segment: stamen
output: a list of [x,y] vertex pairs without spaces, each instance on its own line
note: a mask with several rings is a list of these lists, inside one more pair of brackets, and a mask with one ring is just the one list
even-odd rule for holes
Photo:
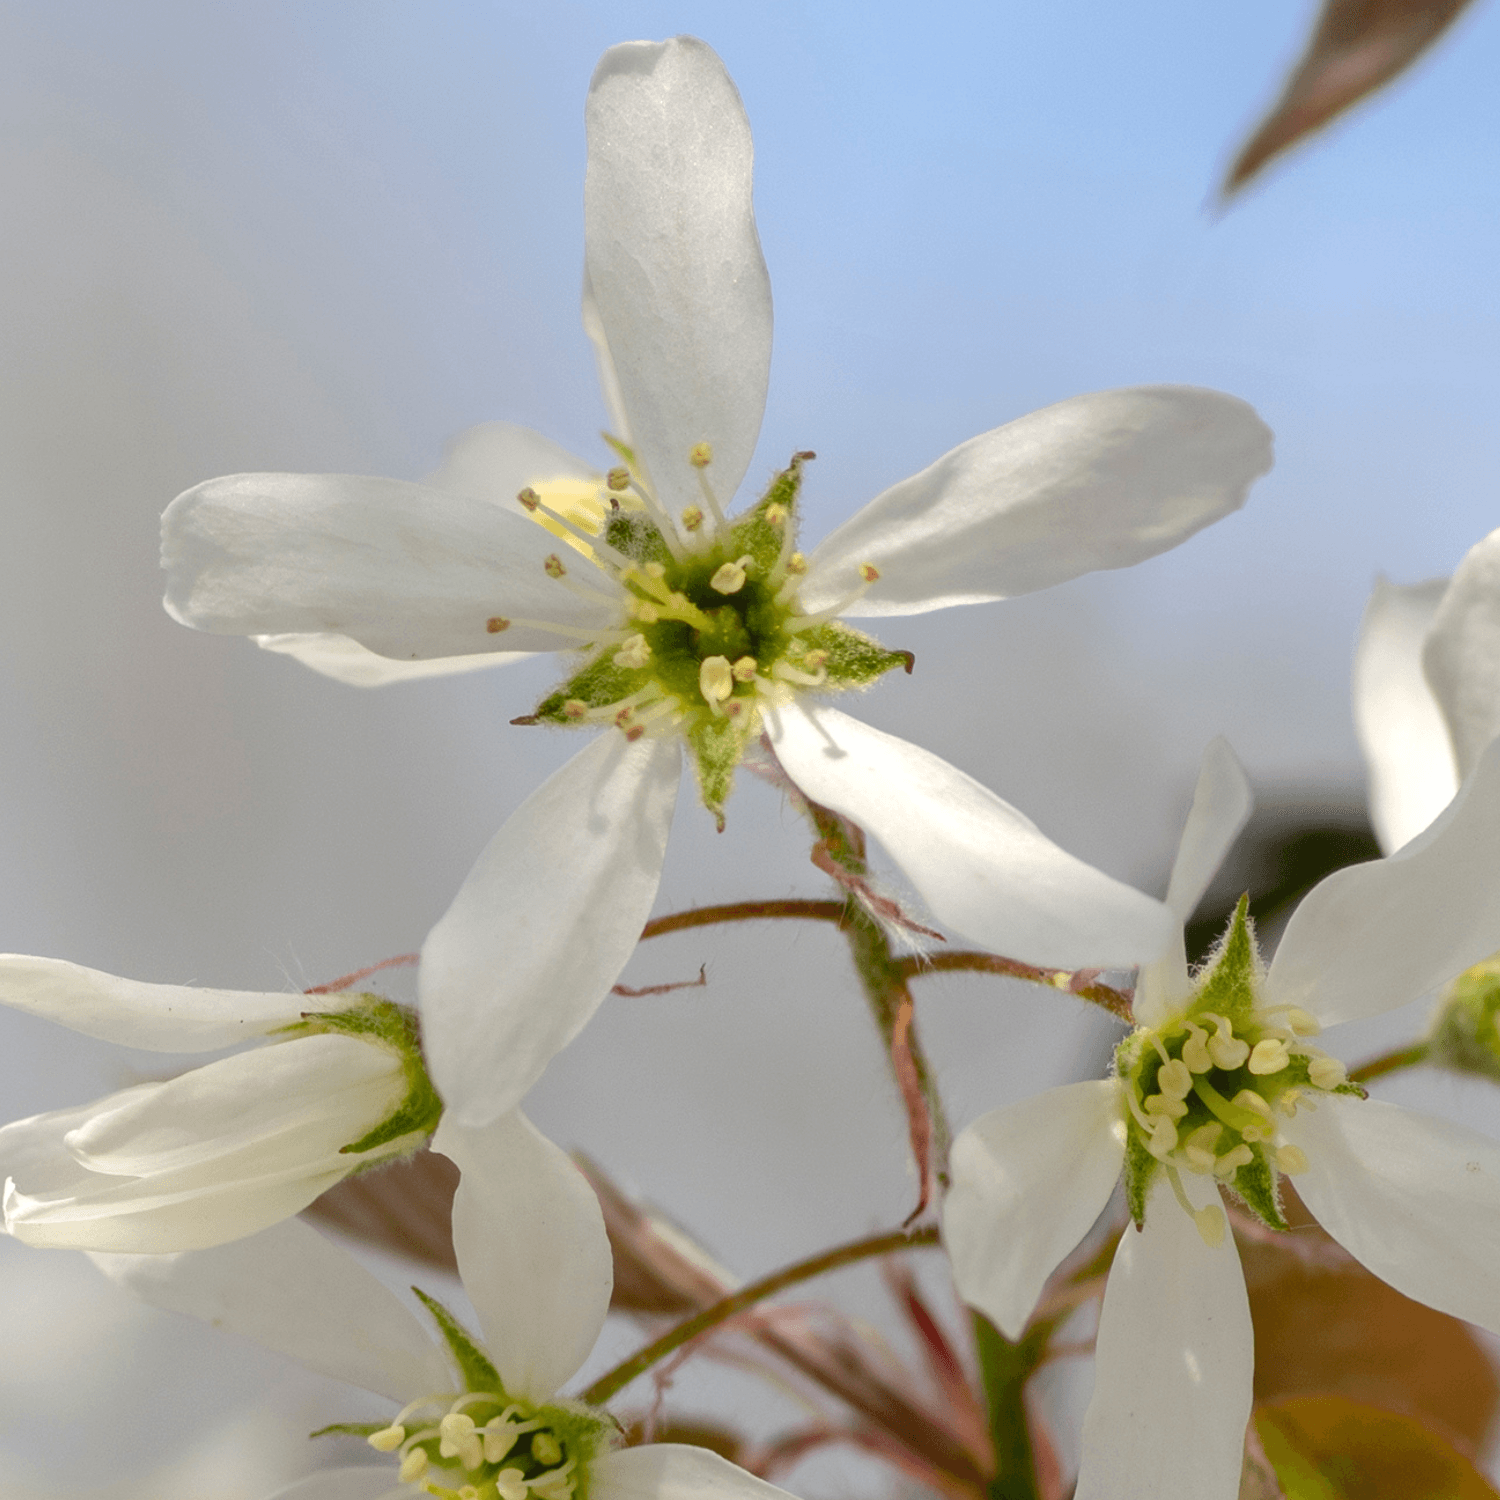
[[737,682],[744,683],[755,679],[758,668],[758,663],[755,657],[747,655],[735,661],[732,666],[732,675]]
[[1319,1057],[1309,1065],[1309,1079],[1315,1087],[1328,1091],[1338,1088],[1347,1081],[1347,1072],[1343,1063],[1337,1059],[1325,1055]]
[[1217,1066],[1227,1071],[1235,1070],[1244,1064],[1251,1051],[1249,1044],[1234,1036],[1231,1022],[1226,1018],[1214,1015],[1205,1015],[1205,1019],[1209,1020],[1215,1025],[1216,1035],[1207,1042],[1207,1050]]
[[702,470],[707,468],[713,461],[713,452],[711,444],[707,440],[693,445],[689,452],[689,462],[695,469]]
[[606,475],[606,485],[609,490],[620,494],[630,488],[631,476],[628,468],[622,465],[611,468]]
[[1183,1046],[1181,1056],[1184,1063],[1193,1074],[1205,1073],[1211,1070],[1214,1064],[1205,1044],[1207,1034],[1204,1029],[1188,1022],[1189,1039]]
[[1147,1144],[1147,1149],[1160,1160],[1164,1160],[1178,1145],[1178,1135],[1175,1124],[1170,1118],[1158,1117],[1151,1128],[1151,1137]]
[[700,490],[716,523],[716,529],[725,525],[725,516],[718,499],[708,481],[706,471],[713,460],[712,446],[705,441],[694,445],[689,454],[689,462],[696,471]]
[[562,1457],[562,1447],[553,1434],[542,1430],[532,1439],[531,1448],[532,1456],[540,1463],[547,1466],[558,1464]]
[[808,687],[820,686],[827,681],[826,667],[820,667],[816,674],[809,674],[783,661],[774,664],[772,668],[772,678]]
[[559,582],[572,593],[590,603],[618,607],[620,600],[618,591],[614,594],[606,594],[582,584],[568,575],[568,571],[560,556],[554,553],[547,556],[543,563],[544,570],[549,577]]
[[486,631],[491,634],[500,633],[509,628],[511,623],[510,619],[504,617],[496,616],[489,618],[486,622]]
[[[496,634],[517,626],[553,634],[584,643],[605,645],[622,643],[628,638],[626,632],[615,629],[592,629],[547,621],[497,616],[486,620],[486,632]],[[609,603],[613,605],[617,602],[610,599]]]
[[441,1437],[439,1448],[440,1456],[447,1458],[458,1457],[464,1469],[477,1469],[483,1462],[482,1441],[476,1433],[476,1425],[471,1417],[462,1412],[450,1412],[441,1419],[439,1426]]
[[784,526],[790,514],[786,506],[778,502],[773,502],[764,509],[763,516],[764,520],[774,528],[780,528]]
[[1193,1131],[1183,1143],[1183,1155],[1190,1169],[1201,1174],[1212,1172],[1215,1166],[1215,1147],[1225,1128],[1217,1122],[1210,1122]]
[[411,1484],[417,1482],[425,1473],[430,1462],[426,1450],[415,1446],[403,1457],[398,1473],[398,1478],[401,1483]]
[[1196,1227],[1205,1245],[1211,1249],[1216,1248],[1223,1243],[1226,1233],[1226,1219],[1221,1205],[1213,1204],[1196,1211],[1193,1216]]
[[1260,1095],[1249,1089],[1243,1089],[1234,1098],[1233,1105],[1251,1114],[1253,1120],[1240,1128],[1243,1141],[1252,1142],[1268,1139],[1275,1132],[1274,1117],[1270,1107]]
[[380,1452],[391,1452],[399,1448],[406,1437],[406,1429],[400,1425],[393,1425],[367,1436],[368,1445]]
[[640,669],[646,666],[652,655],[651,648],[643,635],[638,633],[627,639],[622,648],[614,654],[613,660],[616,665],[631,669]]
[[681,513],[681,521],[684,529],[690,533],[696,533],[701,527],[705,518],[703,510],[695,505],[688,505]]
[[1259,1076],[1267,1076],[1283,1070],[1289,1065],[1290,1061],[1285,1045],[1280,1039],[1265,1038],[1256,1043],[1249,1056],[1248,1067],[1251,1074]]
[[492,1481],[501,1500],[525,1500],[528,1487],[522,1470],[518,1468],[507,1468],[500,1471]]
[[1247,1165],[1254,1160],[1254,1154],[1250,1147],[1241,1142],[1233,1147],[1230,1151],[1219,1157],[1214,1164],[1214,1172],[1216,1176],[1227,1179],[1237,1172],[1240,1166]]
[[727,596],[739,592],[744,586],[747,576],[747,567],[754,559],[748,554],[735,561],[722,564],[710,578],[710,586],[716,591]]
[[[796,634],[838,617],[861,598],[881,576],[879,570],[869,563],[863,563],[858,570],[862,581],[860,586],[829,608],[809,615],[793,616],[786,626],[788,633]],[[802,554],[795,554],[788,562],[788,573],[793,571],[791,563]],[[804,558],[801,571],[806,572],[806,562]]]
[[715,708],[733,694],[734,680],[731,664],[725,656],[710,656],[700,663],[699,680],[700,693],[708,704]]
[[1188,1107],[1185,1102],[1157,1093],[1146,1098],[1144,1108],[1150,1116],[1165,1116],[1174,1120],[1182,1118],[1188,1113]]
[[1305,1153],[1297,1146],[1287,1143],[1276,1148],[1275,1157],[1276,1165],[1282,1171],[1290,1175],[1294,1175],[1306,1171],[1309,1163]]
[[1179,1059],[1171,1059],[1157,1073],[1157,1086],[1161,1092],[1169,1098],[1184,1100],[1193,1087],[1193,1077],[1187,1066]]

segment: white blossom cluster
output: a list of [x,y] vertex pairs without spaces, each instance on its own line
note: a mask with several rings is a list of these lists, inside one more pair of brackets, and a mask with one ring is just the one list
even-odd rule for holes
[[[34,1246],[81,1248],[144,1299],[235,1329],[394,1403],[392,1419],[365,1434],[383,1464],[325,1473],[286,1491],[309,1500],[422,1493],[468,1500],[730,1500],[782,1492],[709,1450],[672,1442],[621,1446],[606,1413],[559,1394],[591,1352],[610,1303],[613,1261],[599,1202],[570,1160],[519,1113],[523,1098],[617,983],[654,903],[684,763],[714,818],[746,765],[876,840],[941,930],[1020,964],[1063,973],[1136,970],[1132,1025],[1109,1077],[1038,1094],[975,1119],[953,1142],[940,1216],[959,1293],[1010,1339],[1020,1339],[1055,1268],[1086,1238],[1123,1180],[1129,1213],[1098,1318],[1094,1392],[1084,1424],[1078,1500],[1235,1500],[1251,1403],[1254,1331],[1226,1203],[1278,1229],[1282,1176],[1347,1252],[1405,1295],[1500,1334],[1500,1146],[1476,1133],[1365,1096],[1319,1034],[1433,994],[1500,950],[1500,531],[1478,544],[1450,583],[1376,589],[1355,664],[1355,701],[1384,859],[1333,873],[1303,898],[1267,966],[1242,911],[1207,964],[1190,972],[1182,932],[1250,813],[1249,785],[1227,743],[1210,744],[1164,901],[1111,879],[1053,844],[1024,814],[951,765],[828,704],[911,661],[852,624],[1001,600],[1158,555],[1236,510],[1271,463],[1271,436],[1247,404],[1212,390],[1161,385],[1081,395],[974,438],[887,489],[805,551],[798,524],[811,454],[794,454],[765,491],[738,499],[762,423],[771,352],[771,292],[752,213],[750,130],[733,82],[705,43],[681,39],[612,47],[588,90],[584,313],[611,422],[608,451],[590,463],[527,429],[494,423],[468,433],[427,483],[344,475],[242,474],[207,481],[174,500],[162,520],[167,610],[185,626],[252,639],[343,682],[370,687],[559,652],[559,685],[526,719],[582,730],[584,746],[500,827],[422,947],[415,1013],[366,993],[261,994],[139,983],[48,958],[0,957],[0,1001],[98,1039],[165,1052],[229,1053],[197,1069],[0,1128],[5,1232]],[[407,1156],[428,1141],[460,1168],[453,1241],[481,1339],[432,1304],[439,1338],[355,1259],[294,1216],[345,1176]]]

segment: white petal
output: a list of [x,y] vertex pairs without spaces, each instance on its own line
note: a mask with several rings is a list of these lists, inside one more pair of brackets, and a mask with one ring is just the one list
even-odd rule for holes
[[751,198],[752,142],[739,95],[712,48],[690,37],[658,43],[634,42],[610,48],[596,68],[586,107],[588,163],[585,187],[585,240],[587,273],[634,445],[659,498],[673,516],[701,499],[688,453],[699,442],[711,443],[714,458],[707,477],[726,506],[748,467],[760,428],[769,371],[772,317],[769,282],[754,223]]
[[538,1401],[547,1401],[587,1358],[606,1319],[613,1282],[612,1255],[599,1203],[586,1180],[564,1151],[540,1134],[517,1110],[487,1126],[471,1131],[444,1119],[433,1146],[456,1162],[462,1174],[453,1209],[454,1242],[464,1286],[478,1314],[486,1346],[508,1392]]
[[[1127,1226],[1110,1273],[1097,1334],[1094,1394],[1084,1420],[1082,1464],[1075,1500],[1235,1500],[1239,1487],[1244,1437],[1252,1400],[1253,1334],[1244,1280],[1232,1236],[1211,1250],[1163,1181],[1153,1192],[1142,1232]],[[1184,1185],[1196,1206],[1219,1201],[1214,1189],[1189,1176]]]
[[1028,963],[1063,968],[1135,966],[1156,956],[1167,944],[1176,925],[1164,905],[1100,873],[1052,844],[1026,817],[959,770],[926,751],[825,707],[805,708],[795,702],[768,713],[768,735],[787,773],[808,798],[852,818],[888,850],[941,924],[990,949]]
[[428,486],[496,504],[523,519],[527,517],[517,500],[518,493],[527,486],[538,486],[550,480],[578,480],[600,482],[599,470],[536,431],[517,424],[496,421],[477,425],[464,431],[449,443],[441,466],[424,481]]
[[291,657],[324,676],[354,687],[380,687],[397,683],[454,675],[503,666],[533,654],[528,652],[494,652],[402,662],[373,652],[347,636],[331,633],[288,633],[255,635],[250,638],[262,649]]
[[1112,1079],[1059,1087],[983,1116],[956,1137],[951,1156],[952,1185],[943,1207],[943,1235],[957,1288],[965,1301],[979,1308],[1012,1340],[1019,1339],[1050,1273],[1081,1240],[1103,1210],[1120,1175],[1125,1150],[1119,1084]]
[[1460,564],[1437,611],[1423,656],[1426,678],[1445,715],[1461,780],[1470,773],[1484,749],[1500,732],[1500,533],[1497,529],[1472,548]]
[[1353,669],[1353,702],[1355,725],[1368,770],[1370,815],[1383,853],[1392,853],[1429,825],[1453,797],[1458,784],[1451,738],[1441,709],[1428,684],[1422,665],[1422,649],[1448,580],[1440,580],[1400,587],[1380,578],[1364,611]]
[[1301,1005],[1326,1025],[1383,1012],[1426,994],[1500,948],[1500,881],[1495,880],[1495,856],[1500,844],[1500,744],[1493,745],[1436,823],[1392,856],[1333,872],[1305,898],[1291,919],[1267,976],[1266,993],[1271,1003]]
[[1181,922],[1188,922],[1227,853],[1250,816],[1254,801],[1245,773],[1227,741],[1219,736],[1205,748],[1192,805],[1178,848],[1165,901]]
[[1168,550],[1243,504],[1250,484],[1272,466],[1271,434],[1247,404],[1220,392],[1164,385],[1100,392],[1064,401],[972,439],[873,500],[815,549],[800,597],[809,612],[832,607],[857,585],[860,564],[875,564],[881,579],[846,613],[855,617],[910,614],[947,606],[996,600],[1047,587],[1093,570],[1128,566]]
[[213,1051],[258,1038],[298,1021],[309,1003],[299,994],[246,992],[138,982],[55,959],[0,954],[0,1004],[60,1023],[84,1035],[140,1049],[173,1052]]
[[594,1468],[592,1493],[596,1500],[790,1500],[787,1492],[757,1477],[710,1450],[685,1444],[656,1443],[607,1453],[598,1459]]
[[147,1083],[109,1095],[106,1099],[22,1119],[0,1127],[0,1180],[7,1180],[7,1193],[14,1191],[13,1179],[23,1184],[29,1194],[66,1198],[87,1187],[95,1176],[80,1164],[63,1142],[70,1133],[94,1117],[101,1105],[109,1106],[158,1089],[160,1085]]
[[1374,1274],[1415,1300],[1500,1334],[1500,1145],[1463,1126],[1443,1121],[1383,1101],[1337,1096],[1319,1100],[1315,1111],[1300,1110],[1284,1131],[1306,1154],[1310,1166],[1295,1179],[1298,1192],[1325,1229]]
[[633,950],[656,893],[677,791],[681,756],[675,740],[645,738],[632,743],[613,730],[603,733],[523,802],[482,854],[447,912],[427,937],[418,978],[425,1042],[434,1081],[458,1124],[479,1126],[514,1108],[553,1056],[574,1037],[597,1008]]
[[[525,621],[568,624],[589,630],[608,628],[619,615],[611,595],[593,604],[544,572],[544,560],[561,549],[576,580],[595,590],[614,591],[614,584],[545,529],[492,503],[391,479],[338,475],[250,474],[213,479],[179,496],[163,515],[162,562],[168,573],[166,607],[175,619],[202,630],[233,634],[335,633],[350,636],[376,653],[400,659],[440,658],[503,650],[552,650],[577,642]],[[486,625],[496,617],[519,622],[492,634]]]
[[97,1107],[94,1116],[71,1133],[67,1146],[87,1169],[113,1175],[168,1173],[210,1164],[251,1149],[259,1175],[303,1162],[319,1161],[372,1130],[393,1112],[407,1093],[401,1058],[387,1048],[345,1035],[315,1035],[224,1058],[147,1090],[135,1090]]
[[630,442],[629,426],[618,376],[600,316],[596,297],[586,267],[582,295],[582,324],[594,350],[601,392],[609,418],[611,435],[628,446]]
[[420,1321],[398,1298],[352,1256],[299,1221],[289,1221],[248,1239],[214,1249],[167,1256],[96,1255],[91,1258],[109,1277],[151,1305],[196,1317],[297,1359],[311,1369],[405,1404],[420,1395],[451,1389],[454,1377]]
[[409,1487],[391,1484],[395,1473],[393,1466],[372,1464],[320,1472],[305,1477],[275,1492],[268,1500],[410,1500],[413,1492]]

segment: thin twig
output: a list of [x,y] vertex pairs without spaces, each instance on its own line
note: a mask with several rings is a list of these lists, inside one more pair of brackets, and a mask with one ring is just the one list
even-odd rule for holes
[[1430,1050],[1429,1043],[1421,1042],[1381,1055],[1349,1071],[1349,1082],[1363,1083],[1405,1068],[1418,1065],[1426,1061]]
[[654,919],[646,924],[641,935],[643,940],[670,933],[719,923],[777,918],[796,918],[827,921],[842,925],[845,907],[842,901],[787,898],[779,900],[732,903],[700,907]]
[[961,950],[906,956],[896,960],[905,978],[910,979],[936,972],[967,971],[994,973],[1049,986],[1098,1004],[1123,1021],[1132,1021],[1131,994],[1094,981],[1091,976],[1094,971],[1071,971],[1043,968],[989,953]]
[[306,989],[302,993],[309,995],[336,993],[347,989],[356,983],[372,974],[391,967],[413,965],[419,962],[420,955],[415,952],[396,956],[372,965],[333,981]]

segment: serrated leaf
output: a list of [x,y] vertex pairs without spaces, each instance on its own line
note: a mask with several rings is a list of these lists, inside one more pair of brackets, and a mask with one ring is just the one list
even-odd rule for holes
[[1500,1495],[1465,1456],[1419,1420],[1333,1394],[1292,1397],[1257,1409],[1254,1420],[1258,1436],[1288,1500],[1496,1500]]
[[1278,101],[1239,153],[1221,189],[1226,198],[1239,190],[1273,158],[1320,129],[1362,99],[1403,73],[1436,41],[1466,7],[1470,0],[1327,0],[1307,49],[1291,74]]
[[442,1303],[413,1286],[413,1291],[430,1313],[441,1332],[468,1391],[478,1391],[505,1394],[498,1373],[477,1342]]

